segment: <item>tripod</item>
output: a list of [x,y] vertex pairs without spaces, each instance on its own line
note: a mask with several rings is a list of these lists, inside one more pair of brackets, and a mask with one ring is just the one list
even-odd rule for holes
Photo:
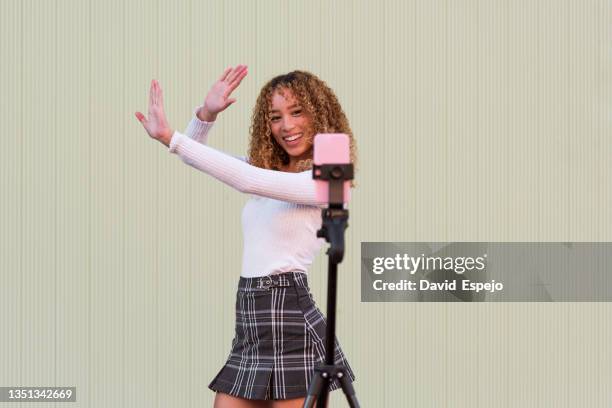
[[343,368],[334,364],[335,348],[335,332],[337,281],[337,266],[342,261],[344,253],[344,232],[348,225],[348,210],[344,209],[343,204],[344,199],[343,192],[344,181],[353,179],[353,164],[325,164],[313,166],[313,179],[329,180],[329,208],[322,209],[322,227],[317,233],[317,237],[325,238],[330,244],[327,252],[328,258],[327,321],[325,343],[325,363],[315,368],[315,373],[310,384],[303,408],[312,408],[316,399],[318,408],[324,408],[328,398],[328,387],[332,380],[337,379],[348,401],[350,407],[359,408],[359,404],[356,397],[354,389]]

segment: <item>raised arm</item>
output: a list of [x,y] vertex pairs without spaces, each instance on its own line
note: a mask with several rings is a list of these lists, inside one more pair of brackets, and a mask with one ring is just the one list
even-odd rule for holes
[[135,113],[136,118],[140,121],[150,137],[169,147],[170,152],[175,153],[186,163],[210,175],[242,192],[300,204],[313,205],[320,205],[316,199],[315,190],[315,184],[310,172],[292,173],[262,169],[251,165],[237,158],[233,157],[202,144],[177,131],[172,131],[165,117],[163,102],[163,94],[158,82],[153,79],[150,90],[148,115],[146,116],[140,112]]
[[[213,84],[206,96],[203,104],[195,109],[193,116],[184,133],[194,140],[202,144],[207,144],[208,138],[208,134],[214,123],[218,115],[234,103],[236,99],[230,97],[232,93],[240,84],[242,80],[248,73],[246,65],[238,65],[234,68],[228,67]],[[242,156],[238,158],[245,160]]]
[[233,91],[238,87],[242,80],[248,73],[246,65],[237,65],[235,68],[228,67],[212,85],[205,98],[203,105],[197,108],[195,112],[195,116],[189,124],[186,130],[186,134],[191,138],[203,144],[207,143],[207,135],[218,114],[225,110],[237,100],[230,97]]
[[295,173],[284,172],[264,169],[253,166],[243,161],[204,145],[197,143],[185,135],[175,131],[169,145],[169,151],[178,155],[182,161],[191,166],[208,174],[241,192],[299,204],[312,205],[321,205],[316,199],[315,190],[315,184],[310,171]]
[[233,98],[230,98],[231,94],[239,85],[248,72],[246,65],[238,65],[233,68],[229,67],[224,71],[218,79],[212,86],[205,98],[204,103],[201,108],[196,111],[196,115],[200,120],[208,122],[214,122],[218,114],[226,109],[237,100]]

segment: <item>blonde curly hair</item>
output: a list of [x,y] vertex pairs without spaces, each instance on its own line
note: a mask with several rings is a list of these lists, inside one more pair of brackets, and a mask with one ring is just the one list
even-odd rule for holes
[[[294,97],[311,118],[312,134],[308,136],[311,144],[315,133],[344,133],[349,136],[350,144],[350,158],[352,163],[356,165],[357,155],[354,138],[346,116],[333,92],[326,83],[313,74],[305,71],[292,71],[292,72],[274,77],[261,90],[252,113],[252,120],[250,128],[250,142],[248,154],[250,164],[262,168],[276,170],[281,170],[282,166],[289,164],[289,156],[286,152],[276,141],[271,133],[269,112],[271,108],[272,95],[277,91],[282,94],[286,90],[290,90]],[[298,162],[298,171],[304,171],[312,168],[312,158]]]

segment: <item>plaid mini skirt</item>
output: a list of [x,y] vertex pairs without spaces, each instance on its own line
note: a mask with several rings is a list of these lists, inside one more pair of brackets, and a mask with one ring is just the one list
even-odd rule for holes
[[[306,396],[309,384],[314,372],[314,367],[325,361],[325,338],[326,322],[323,315],[316,305],[308,287],[306,274],[299,272],[288,272],[257,278],[240,278],[236,301],[236,313],[235,336],[232,342],[231,351],[225,364],[209,385],[211,390],[242,398],[258,400],[275,400],[296,398]],[[343,366],[352,382],[356,378],[336,339],[335,364]],[[329,386],[330,391],[339,388],[339,384],[335,379]]]

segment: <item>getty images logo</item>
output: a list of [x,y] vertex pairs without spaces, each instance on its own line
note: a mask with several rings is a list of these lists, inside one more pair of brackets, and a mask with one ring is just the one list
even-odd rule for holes
[[377,275],[389,271],[399,270],[408,271],[412,276],[418,272],[424,272],[438,270],[442,270],[453,271],[458,274],[462,274],[468,271],[482,271],[486,269],[486,265],[487,253],[477,257],[456,257],[426,256],[424,253],[419,256],[412,256],[405,253],[403,254],[397,254],[393,257],[374,257],[372,260],[372,272]]

